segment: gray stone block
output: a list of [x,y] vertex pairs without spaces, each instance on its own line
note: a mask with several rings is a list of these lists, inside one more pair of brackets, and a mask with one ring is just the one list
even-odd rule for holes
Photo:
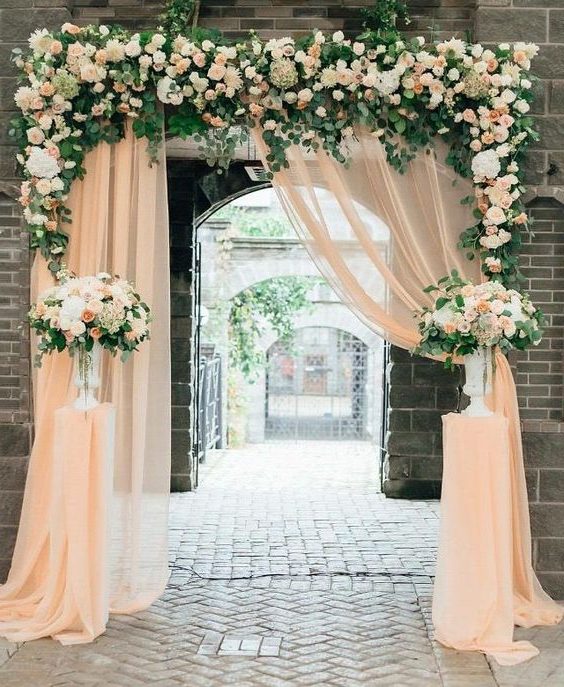
[[390,405],[392,409],[399,408],[411,408],[415,409],[424,408],[435,408],[435,393],[429,393],[429,389],[425,387],[418,387],[402,385],[391,385],[390,390]]
[[28,462],[27,458],[4,458],[0,457],[0,490],[20,491],[24,489],[27,472],[27,466]]
[[435,499],[440,498],[441,486],[441,482],[436,480],[398,479],[385,479],[383,483],[383,492],[388,498],[411,499]]
[[551,9],[550,13],[549,28],[549,43],[564,43],[564,10]]
[[536,544],[536,558],[535,565],[537,570],[548,572],[556,571],[560,572],[564,571],[564,539],[547,539],[539,538]]
[[[542,469],[538,472],[540,477],[539,484],[539,500],[542,502],[564,502],[564,469],[557,470],[551,469]],[[564,535],[564,531],[561,533]]]
[[390,432],[386,446],[387,454],[402,456],[428,456],[433,455],[434,445],[434,435],[429,432],[396,432]]
[[534,504],[530,504],[531,524],[531,529],[533,537],[552,537],[561,538],[564,531],[564,504],[550,503],[538,503]]
[[191,479],[189,475],[172,474],[171,479],[171,490],[173,493],[180,492],[185,492],[190,491],[194,488]]
[[534,143],[534,149],[553,150],[564,150],[564,116],[554,115],[546,116],[535,119],[535,126],[540,135],[540,140]]
[[557,600],[564,600],[564,573],[560,572],[554,573],[544,573],[540,572],[538,576],[540,582],[545,591],[553,598]]
[[17,491],[4,491],[0,493],[0,524],[7,526],[18,526],[20,515],[23,496],[23,492]]
[[526,39],[534,42],[541,43],[546,42],[548,13],[545,9],[523,9],[489,8],[479,7],[476,12],[476,25],[475,32],[477,41],[503,41],[522,40]]
[[564,80],[557,80],[550,83],[549,96],[549,109],[551,113],[558,114],[564,114]]
[[523,442],[525,461],[526,466],[532,468],[541,468],[545,469],[549,468],[564,469],[564,434],[558,433],[531,433],[527,432],[523,434]]
[[21,41],[26,40],[33,31],[38,27],[57,28],[72,18],[67,10],[55,8],[53,9],[47,8],[45,9],[35,9],[31,11],[10,9],[4,9],[0,10],[0,40],[7,41]]
[[[536,76],[543,79],[558,79],[562,78],[562,45],[543,45],[538,55],[534,58],[533,65],[533,70]],[[527,32],[524,32],[523,36],[528,36]]]
[[445,369],[443,364],[439,362],[431,362],[431,364],[414,366],[413,379],[413,383],[417,385],[430,386],[443,386],[456,387],[460,382],[461,374],[460,367],[452,371]]
[[388,376],[389,383],[393,384],[408,385],[412,383],[413,379],[413,373],[414,365],[410,363],[401,363],[395,362],[390,365]]
[[0,456],[11,457],[27,456],[30,451],[30,426],[27,424],[0,424]]
[[438,433],[442,433],[442,414],[440,411],[432,410],[418,410],[420,409],[411,411],[411,430],[418,432],[425,432],[423,431]]

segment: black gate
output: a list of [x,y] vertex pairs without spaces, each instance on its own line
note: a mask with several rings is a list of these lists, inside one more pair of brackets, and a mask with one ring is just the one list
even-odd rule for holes
[[367,370],[368,350],[365,344],[349,333],[330,327],[310,327],[299,330],[294,345],[289,347],[277,342],[268,351],[265,435],[267,439],[286,439],[363,440],[367,438]]

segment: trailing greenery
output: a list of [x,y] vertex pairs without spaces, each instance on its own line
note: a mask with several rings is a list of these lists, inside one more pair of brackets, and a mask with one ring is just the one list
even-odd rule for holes
[[19,147],[18,161],[24,178],[21,199],[33,249],[38,247],[56,274],[69,240],[63,225],[70,220],[67,199],[73,180],[84,177],[84,155],[100,143],[121,140],[129,123],[137,137],[147,137],[152,158],[162,141],[164,116],[161,103],[175,107],[167,119],[168,134],[198,140],[208,164],[225,166],[253,127],[260,126],[271,173],[287,167],[286,149],[294,143],[314,151],[322,148],[337,161],[348,164],[358,128],[363,126],[382,142],[390,164],[401,172],[418,151],[439,136],[451,143],[448,161],[460,175],[473,178],[475,193],[462,200],[472,205],[476,222],[462,234],[460,244],[469,259],[479,256],[485,276],[509,285],[519,280],[518,257],[521,230],[529,223],[521,199],[524,191],[521,161],[529,142],[538,139],[528,112],[532,98],[530,63],[539,48],[530,43],[502,44],[489,49],[457,39],[429,44],[422,38],[404,39],[394,23],[405,15],[399,0],[380,0],[366,19],[366,32],[351,41],[338,31],[329,36],[317,31],[296,40],[287,38],[264,41],[252,32],[247,40],[228,41],[219,33],[189,26],[196,4],[171,0],[162,30],[131,33],[119,27],[80,27],[65,23],[60,31],[37,30],[30,38],[28,51],[14,51],[21,85],[14,97],[21,113],[12,123],[10,132]]
[[247,379],[253,380],[261,367],[265,364],[265,355],[258,345],[260,339],[271,326],[279,340],[286,344],[291,344],[295,335],[294,321],[296,316],[311,306],[307,296],[314,280],[301,277],[280,277],[267,280],[245,290],[232,299],[232,305],[229,317],[230,366],[239,369]]

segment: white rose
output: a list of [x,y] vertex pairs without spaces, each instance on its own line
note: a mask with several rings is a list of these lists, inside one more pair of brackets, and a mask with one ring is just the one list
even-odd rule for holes
[[151,41],[157,48],[161,48],[165,43],[166,39],[162,34],[158,33],[157,33],[152,36]]
[[353,51],[355,55],[360,56],[364,53],[365,49],[365,44],[361,42],[354,42],[352,48]]
[[49,194],[51,190],[51,183],[49,179],[39,179],[36,185],[36,189],[38,193],[44,196]]
[[524,100],[516,100],[514,104],[514,109],[523,114],[526,114],[530,109],[530,105]]
[[81,321],[77,321],[77,322],[72,323],[69,330],[71,334],[75,337],[77,337],[81,335],[86,331],[86,327],[85,323]]
[[326,117],[327,113],[326,108],[322,106],[320,106],[316,108],[315,113],[318,116],[322,118]]
[[332,98],[338,102],[342,101],[344,98],[344,92],[340,90],[334,90],[332,93]]
[[501,99],[506,103],[510,103],[516,100],[516,94],[510,89],[505,89],[500,95]]
[[298,93],[298,99],[303,102],[310,102],[313,97],[313,92],[308,88],[307,88],[300,90]]
[[495,206],[490,206],[486,212],[485,216],[488,221],[493,224],[498,225],[504,223],[507,219],[505,214],[503,210],[499,207]]
[[333,42],[337,43],[341,43],[344,39],[344,33],[341,31],[337,31],[333,34],[332,38]]
[[102,25],[99,27],[99,31],[101,36],[105,36],[109,35],[110,31],[108,27],[104,25]]
[[131,40],[125,44],[124,50],[126,55],[130,57],[138,57],[141,53],[141,48],[140,43],[136,41]]
[[62,179],[60,177],[56,176],[50,182],[52,191],[62,191],[64,188],[64,183]]

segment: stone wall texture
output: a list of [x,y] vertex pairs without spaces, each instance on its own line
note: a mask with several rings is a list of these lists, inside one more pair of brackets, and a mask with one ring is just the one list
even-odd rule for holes
[[[534,111],[542,139],[527,156],[530,211],[535,219],[535,238],[526,237],[522,263],[530,292],[548,316],[546,337],[538,348],[514,360],[522,417],[536,566],[550,591],[564,599],[564,393],[563,389],[564,261],[564,8],[561,0],[409,0],[412,22],[406,29],[411,33],[439,36],[468,36],[485,44],[513,40],[535,40],[542,48],[535,64],[538,96]],[[22,323],[28,301],[29,261],[27,238],[20,230],[13,151],[5,131],[11,114],[15,78],[9,62],[10,49],[24,42],[31,30],[41,26],[53,27],[70,19],[78,23],[117,23],[136,29],[155,25],[163,3],[153,0],[0,0],[0,579],[7,568],[16,528],[32,431],[29,382],[30,372],[28,332]],[[458,407],[460,377],[444,372],[439,365],[411,358],[407,353],[392,349],[388,368],[389,402],[385,487],[389,496],[435,496],[440,488],[441,456],[440,414]],[[190,318],[193,258],[192,237],[191,172],[173,162],[169,166],[171,225],[173,372],[173,487],[180,489],[193,487],[194,469],[190,454]],[[297,35],[316,28],[354,33],[360,29],[359,9],[370,5],[372,0],[201,0],[200,23],[236,37],[255,27],[263,36]]]

